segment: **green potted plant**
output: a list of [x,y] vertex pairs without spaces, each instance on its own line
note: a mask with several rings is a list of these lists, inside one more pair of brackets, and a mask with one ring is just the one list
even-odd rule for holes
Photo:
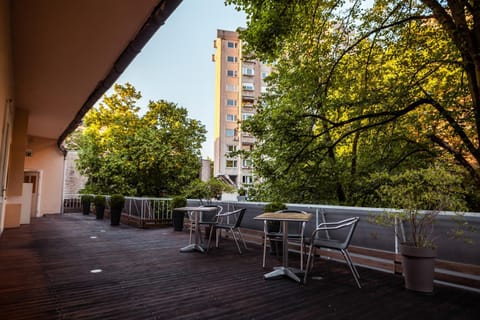
[[241,188],[238,189],[238,193],[237,200],[240,201],[246,201],[246,196],[247,192],[246,189],[245,189],[241,187]]
[[119,194],[115,194],[110,196],[110,207],[111,225],[114,226],[119,225],[121,216],[121,213],[125,203],[125,198],[123,195]]
[[102,195],[96,195],[93,200],[95,206],[96,218],[97,219],[103,219],[104,217],[104,212],[106,204],[106,197]]
[[439,212],[444,210],[457,211],[465,210],[464,192],[461,185],[461,176],[440,168],[421,169],[409,170],[397,175],[384,175],[381,179],[385,182],[376,192],[385,205],[396,209],[392,210],[387,210],[382,214],[372,217],[372,222],[386,226],[394,226],[396,235],[400,242],[399,249],[402,259],[402,267],[405,280],[405,287],[409,290],[426,293],[433,293],[434,270],[436,255],[435,239],[439,235],[434,233],[434,226]]
[[181,196],[176,196],[172,198],[171,207],[172,205],[172,217],[174,229],[174,231],[182,231],[183,229],[184,219],[184,215],[185,215],[184,211],[175,211],[175,208],[185,207],[187,204],[187,200],[185,197]]
[[[276,201],[265,204],[263,212],[265,213],[268,212],[274,212],[287,209],[287,207],[284,203]],[[273,255],[281,255],[282,253],[282,248],[283,242],[281,241],[271,241],[276,245],[271,245],[270,248],[270,254]],[[279,232],[280,230],[280,221],[267,221],[267,231],[268,233],[272,233]]]
[[85,195],[81,195],[82,210],[84,215],[88,215],[90,212],[92,200],[93,200],[93,196],[88,194],[83,194]]

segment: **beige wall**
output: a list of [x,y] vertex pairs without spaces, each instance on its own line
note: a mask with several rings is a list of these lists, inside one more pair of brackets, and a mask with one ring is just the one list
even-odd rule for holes
[[25,171],[38,171],[40,175],[38,187],[38,211],[37,216],[42,216],[45,214],[61,213],[61,206],[63,190],[64,164],[64,155],[58,148],[56,144],[56,140],[37,137],[29,137],[28,142],[27,149],[31,150],[31,156],[25,158]]
[[27,134],[26,134],[28,123],[28,112],[17,108],[15,112],[12,141],[10,150],[8,172],[7,190],[6,191],[7,199],[11,197],[21,196],[23,187],[23,178],[24,162],[27,138]]
[[[6,176],[6,167],[7,163],[2,163],[3,158],[7,162],[9,158],[5,157],[9,149],[9,143],[6,138],[11,135],[11,131],[13,124],[13,112],[9,112],[13,103],[13,66],[11,48],[10,10],[10,1],[0,0],[0,145],[0,197],[3,197],[1,190],[3,187],[3,181]],[[0,200],[0,235],[4,228],[5,222],[6,201]],[[9,133],[7,136],[5,131],[8,123]],[[18,211],[16,209],[12,211]],[[6,222],[10,223],[10,220]]]
[[6,189],[5,223],[5,228],[16,227],[20,227],[20,217],[22,201],[23,183],[23,176],[26,142],[26,133],[28,122],[28,112],[17,108],[15,112],[13,127],[13,131],[9,153],[8,168],[8,179]]

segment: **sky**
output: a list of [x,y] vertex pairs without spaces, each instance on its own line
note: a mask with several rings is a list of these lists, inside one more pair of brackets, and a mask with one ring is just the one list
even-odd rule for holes
[[[246,20],[244,12],[237,12],[233,6],[226,6],[223,0],[184,0],[150,40],[117,81],[120,85],[128,82],[143,94],[139,103],[139,107],[146,108],[149,100],[167,100],[187,109],[189,118],[198,119],[207,129],[206,141],[202,149],[202,157],[213,159],[214,105],[215,63],[210,59],[215,52],[213,45],[218,29],[235,31],[239,27],[246,27]],[[110,89],[106,94],[112,94]]]

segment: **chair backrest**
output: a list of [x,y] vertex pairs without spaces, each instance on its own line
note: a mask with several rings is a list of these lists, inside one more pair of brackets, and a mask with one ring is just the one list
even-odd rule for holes
[[335,222],[331,222],[323,223],[319,224],[314,232],[315,235],[319,231],[334,231],[339,230],[337,231],[343,230],[345,231],[343,239],[334,239],[333,241],[337,243],[336,247],[337,245],[341,249],[348,248],[354,233],[357,225],[360,219],[359,217],[352,217],[347,219]]
[[243,219],[243,217],[246,211],[246,208],[242,208],[234,211],[232,212],[236,212],[236,220],[234,226],[234,228],[239,228]]
[[243,217],[246,211],[246,208],[241,208],[228,212],[226,212],[218,216],[219,218],[218,222],[221,224],[226,225],[232,228],[236,228],[240,227],[240,225],[243,219]]
[[223,211],[223,207],[219,205],[202,205],[202,207],[215,207],[218,209],[214,212],[202,212],[201,217],[201,222],[212,222],[216,220],[217,215],[221,213]]
[[349,230],[347,234],[346,238],[344,242],[344,246],[346,249],[349,245],[353,236],[355,230],[360,218],[358,217],[354,217],[351,222],[347,222],[343,225],[345,225],[345,228],[349,227]]

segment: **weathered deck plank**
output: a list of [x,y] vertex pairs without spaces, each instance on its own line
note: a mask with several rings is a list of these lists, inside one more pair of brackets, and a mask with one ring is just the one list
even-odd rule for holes
[[[314,270],[324,276],[324,280],[311,280],[305,287],[287,279],[264,280],[263,275],[267,271],[261,268],[261,248],[253,244],[243,255],[239,255],[234,244],[225,239],[219,249],[213,249],[207,254],[178,252],[188,241],[188,233],[173,232],[172,228],[156,229],[139,229],[127,226],[111,227],[107,220],[99,221],[90,216],[72,213],[33,219],[32,224],[5,231],[0,240],[0,318],[6,319],[265,319],[476,319],[480,312],[480,294],[450,287],[436,286],[434,295],[420,295],[404,290],[401,276],[360,268],[362,289],[358,289],[346,266],[333,262],[319,262]],[[272,266],[279,263],[275,257],[269,257],[268,265]],[[292,264],[298,263],[298,256],[292,255]],[[101,273],[90,273],[91,269],[103,269]]]

